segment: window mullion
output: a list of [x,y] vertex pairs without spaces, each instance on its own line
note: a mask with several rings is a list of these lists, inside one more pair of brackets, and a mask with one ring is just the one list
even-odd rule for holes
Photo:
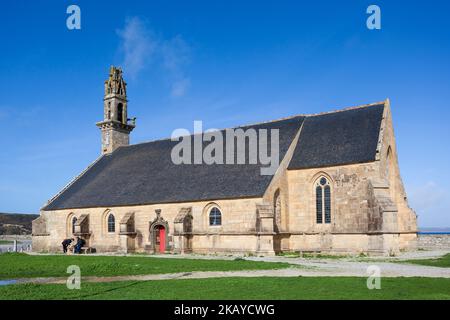
[[322,219],[323,223],[326,223],[325,218],[325,189],[322,185],[321,189],[322,195]]

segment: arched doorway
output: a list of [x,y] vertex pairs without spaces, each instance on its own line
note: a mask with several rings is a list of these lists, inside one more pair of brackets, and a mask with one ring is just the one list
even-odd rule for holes
[[153,242],[155,245],[154,250],[155,248],[155,252],[164,253],[165,253],[166,249],[166,228],[162,225],[156,225],[154,228],[153,236],[154,236]]
[[150,239],[152,251],[155,253],[164,253],[170,250],[169,236],[169,227],[168,222],[161,217],[161,210],[156,210],[157,217],[150,223]]

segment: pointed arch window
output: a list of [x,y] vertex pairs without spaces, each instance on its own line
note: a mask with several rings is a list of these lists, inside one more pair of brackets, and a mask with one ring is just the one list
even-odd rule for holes
[[316,223],[320,224],[323,223],[331,223],[331,188],[329,180],[325,176],[318,179],[315,185],[316,201]]
[[113,214],[110,214],[108,217],[107,225],[108,227],[108,233],[114,233],[115,231],[115,218]]
[[75,231],[75,227],[77,220],[76,216],[75,218],[74,216],[72,219],[72,232],[74,235]]

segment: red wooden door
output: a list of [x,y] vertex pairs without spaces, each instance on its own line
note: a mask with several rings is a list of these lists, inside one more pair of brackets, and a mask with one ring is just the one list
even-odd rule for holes
[[165,228],[161,226],[159,230],[159,235],[160,245],[159,249],[160,253],[164,253],[165,251]]

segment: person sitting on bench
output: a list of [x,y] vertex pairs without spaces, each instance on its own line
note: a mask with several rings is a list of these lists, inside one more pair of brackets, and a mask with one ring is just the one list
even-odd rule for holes
[[81,252],[81,248],[85,245],[86,241],[85,240],[81,238],[77,238],[77,241],[74,249],[74,253],[76,253],[80,254]]

